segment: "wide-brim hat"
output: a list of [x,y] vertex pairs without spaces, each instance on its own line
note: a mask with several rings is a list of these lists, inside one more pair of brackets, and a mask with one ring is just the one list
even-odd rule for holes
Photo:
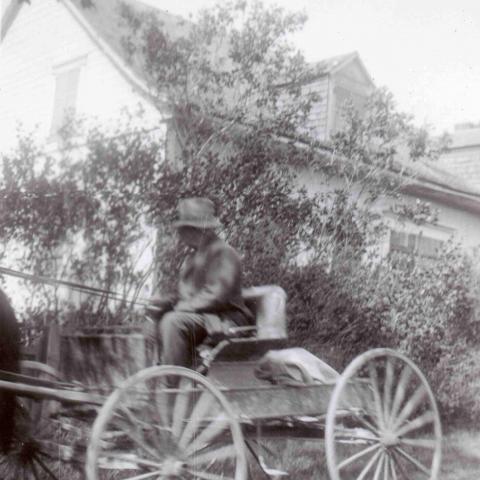
[[203,229],[212,229],[221,226],[221,223],[219,219],[215,217],[214,210],[215,210],[213,202],[206,198],[195,197],[197,198],[189,198],[180,200],[178,204],[178,220],[173,222],[173,226],[177,228],[184,226],[188,226]]

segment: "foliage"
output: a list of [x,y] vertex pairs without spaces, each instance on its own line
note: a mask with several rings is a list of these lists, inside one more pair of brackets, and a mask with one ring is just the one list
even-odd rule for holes
[[[76,147],[72,140],[78,137],[69,132],[70,143],[66,143],[61,158],[51,156],[34,139],[33,135],[20,135],[18,148],[3,157],[1,181],[2,200],[2,214],[0,220],[0,232],[5,248],[3,256],[16,269],[39,276],[65,279],[74,278],[77,282],[99,287],[107,291],[118,290],[125,298],[137,296],[150,267],[139,266],[140,246],[145,243],[145,230],[140,228],[148,209],[142,197],[158,174],[162,145],[148,140],[141,128],[131,128],[127,131],[125,126],[132,123],[128,116],[117,125],[116,131],[107,133],[94,126],[85,133],[85,145]],[[52,287],[41,282],[33,284],[27,282],[24,287],[28,293],[25,297],[24,314],[32,318],[38,318],[38,312],[61,313],[69,306],[75,308],[59,287]],[[84,298],[84,308],[97,313],[108,312],[109,295]],[[125,301],[115,306],[117,317],[130,307]]]
[[[208,11],[203,11],[194,24],[188,24],[185,35],[178,37],[171,33],[154,17],[139,17],[137,13],[125,6],[123,16],[133,30],[132,36],[124,40],[134,61],[141,62],[158,100],[172,115],[170,134],[176,147],[176,155],[165,165],[153,190],[160,193],[150,200],[153,206],[152,213],[165,220],[163,228],[168,232],[168,223],[173,217],[178,198],[189,196],[208,196],[220,207],[218,213],[225,227],[225,237],[244,254],[246,283],[269,283],[274,278],[280,280],[285,270],[298,253],[312,220],[315,204],[295,182],[296,173],[290,166],[305,156],[307,152],[294,149],[289,138],[298,137],[316,94],[303,94],[300,85],[309,72],[302,56],[286,40],[287,35],[298,30],[305,20],[303,15],[286,13],[278,7],[268,8],[257,2],[250,5],[242,1],[223,3]],[[182,253],[173,243],[160,253],[159,262],[163,268],[162,289],[171,289]],[[279,78],[286,85],[279,89]]]
[[[290,299],[290,324],[294,343],[301,343],[313,351],[328,357],[338,368],[342,368],[353,356],[373,347],[388,346],[403,352],[426,373],[435,391],[445,417],[451,419],[460,416],[470,419],[477,418],[480,412],[478,400],[479,385],[476,378],[479,362],[480,319],[478,312],[478,272],[474,267],[479,261],[464,254],[457,244],[449,241],[439,253],[436,260],[427,260],[414,255],[393,254],[386,258],[356,260],[354,255],[346,255],[333,264],[329,272],[312,265],[293,278],[295,295]],[[329,356],[325,345],[333,345],[343,354]]]

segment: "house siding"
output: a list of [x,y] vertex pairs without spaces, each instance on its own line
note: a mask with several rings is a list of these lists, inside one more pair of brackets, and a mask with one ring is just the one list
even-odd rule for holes
[[315,92],[319,97],[319,99],[312,107],[309,118],[308,127],[311,131],[311,132],[318,140],[323,141],[327,140],[328,136],[328,121],[329,109],[328,105],[329,99],[329,77],[326,75],[321,77],[305,87],[305,93]]
[[122,75],[81,26],[58,0],[43,0],[25,4],[0,45],[0,130],[2,134],[0,142],[0,153],[14,145],[17,127],[20,123],[27,132],[34,129],[40,139],[48,138],[54,109],[55,79],[55,69],[63,64],[79,59],[83,59],[80,71],[76,107],[77,114],[107,124],[117,117],[123,108],[133,109],[141,105],[151,117],[159,115],[154,110]]
[[[453,237],[455,241],[460,242],[467,251],[480,246],[480,215],[452,206],[447,203],[405,193],[402,197],[402,202],[413,206],[418,199],[428,201],[432,208],[438,212],[438,221],[436,225],[426,225],[422,226],[403,224],[394,220],[394,216],[390,212],[394,203],[392,199],[381,197],[372,208],[389,224],[392,229],[396,229],[399,225],[406,231],[412,233],[418,233],[423,231],[426,236],[443,241]],[[343,189],[345,184],[338,178],[328,178],[328,182],[320,175],[304,169],[298,176],[299,185],[305,188],[309,195],[332,192],[336,189]],[[351,201],[361,201],[360,189],[357,184],[350,191]],[[387,243],[380,245],[383,254],[388,253]]]
[[332,83],[333,91],[331,96],[332,100],[331,111],[330,134],[340,131],[345,124],[344,112],[347,102],[351,102],[357,110],[362,111],[365,107],[366,102],[373,89],[372,83],[364,77],[356,62],[354,62],[332,75]]

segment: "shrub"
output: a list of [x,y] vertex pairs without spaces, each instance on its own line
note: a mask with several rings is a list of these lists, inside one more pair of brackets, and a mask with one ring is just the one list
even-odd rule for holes
[[428,262],[418,257],[393,255],[382,260],[362,262],[345,252],[343,256],[337,255],[329,271],[319,265],[308,266],[292,272],[289,283],[289,328],[293,340],[320,355],[333,355],[335,367],[341,368],[357,354],[372,347],[387,346],[401,351],[414,361],[429,378],[445,417],[451,419],[459,417],[478,418],[480,411],[480,382],[476,379],[480,360],[479,350],[480,336],[480,324],[474,288],[478,288],[477,270],[472,258],[467,256],[458,246],[451,242],[442,249],[437,260]]

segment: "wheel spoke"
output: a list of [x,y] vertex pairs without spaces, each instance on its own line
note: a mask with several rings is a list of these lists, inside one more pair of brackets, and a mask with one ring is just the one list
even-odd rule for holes
[[234,478],[232,477],[228,477],[224,475],[220,475],[212,473],[206,472],[201,472],[188,468],[185,470],[191,475],[197,478],[200,478],[206,480],[234,480]]
[[410,398],[398,416],[396,420],[392,418],[393,424],[393,429],[398,429],[408,418],[415,410],[423,399],[428,393],[424,385],[420,385],[414,393]]
[[160,384],[160,389],[155,384],[154,388],[155,394],[155,398],[154,405],[156,410],[159,415],[160,420],[162,425],[165,429],[170,430],[171,426],[170,421],[170,400],[172,393],[170,390],[173,390],[168,387],[166,380]]
[[134,454],[118,452],[105,452],[101,458],[106,459],[120,460],[122,462],[129,462],[133,464],[160,469],[162,468],[162,464],[157,462],[152,461],[148,459],[141,458]]
[[143,435],[139,429],[137,423],[135,422],[135,418],[127,408],[122,407],[118,410],[128,417],[126,422],[125,416],[120,417],[120,414],[116,414],[127,423],[122,430],[128,437],[132,439],[137,446],[154,458],[157,458],[158,452],[145,443],[145,438],[144,440]]
[[183,432],[181,437],[178,443],[180,448],[186,448],[186,447],[196,432],[202,420],[203,420],[210,409],[213,403],[213,398],[209,391],[204,391],[201,395],[192,412],[190,416],[189,421]]
[[390,458],[388,455],[388,453],[386,453],[385,456],[383,473],[383,480],[391,480],[390,477]]
[[424,465],[419,461],[406,452],[401,448],[396,446],[395,451],[397,452],[401,455],[407,460],[414,465],[423,473],[428,476],[430,476],[430,470]]
[[229,421],[227,417],[223,415],[218,418],[219,419],[212,420],[210,424],[202,431],[188,447],[184,454],[188,456],[194,454],[198,450],[202,449],[206,446],[216,437],[228,427]]
[[377,444],[380,440],[381,439],[377,436],[360,435],[355,431],[353,431],[349,429],[345,429],[341,430],[337,429],[339,431],[335,433],[335,438],[339,440],[340,442],[342,438],[349,438],[355,440],[359,440],[369,442],[377,442]]
[[391,472],[391,479],[394,480],[398,480],[398,478],[396,472],[393,458],[392,458],[388,455],[387,454],[386,461],[386,466],[385,471],[384,480],[389,480],[389,475]]
[[396,464],[399,470],[404,480],[411,480],[409,476],[403,467],[400,461],[397,457],[396,453],[392,450],[392,471],[397,471],[393,468]]
[[36,454],[34,458],[36,461],[45,472],[54,480],[59,480],[58,478],[51,470]]
[[378,374],[375,366],[372,361],[368,365],[369,370],[369,374],[373,390],[377,421],[380,428],[384,428],[385,425],[383,408],[382,405],[380,392],[378,382]]
[[402,371],[400,377],[399,382],[395,394],[390,414],[391,422],[394,419],[398,412],[405,397],[406,391],[406,387],[411,377],[413,371],[407,364]]
[[37,468],[35,464],[35,463],[34,459],[31,459],[30,462],[31,467],[33,475],[35,479],[36,480],[41,480],[41,479],[38,473]]
[[237,452],[233,445],[227,445],[214,450],[210,450],[206,452],[195,455],[192,459],[188,464],[200,465],[208,463],[213,460],[224,460],[235,457]]
[[375,453],[366,465],[360,474],[357,478],[357,480],[363,480],[366,476],[373,466],[375,462],[380,456],[382,453],[381,449],[379,451]]
[[365,419],[365,417],[359,414],[361,413],[358,412],[354,412],[354,416],[368,429],[378,435],[380,433],[378,428],[373,425],[372,423]]
[[173,411],[172,430],[173,438],[178,439],[182,431],[182,423],[185,419],[185,417],[190,398],[190,394],[188,388],[188,386],[192,384],[191,380],[183,378],[180,383],[179,391],[181,390],[176,396],[176,400]]
[[[157,449],[160,450],[164,447],[165,442],[170,435],[170,428],[168,425],[164,425],[166,419],[162,417],[162,413],[165,414],[165,409],[160,410],[158,409],[157,400],[157,392],[153,386],[152,391],[152,398],[149,404],[148,409],[150,412],[150,416],[147,429],[153,431],[153,435],[152,439]],[[142,421],[142,425],[146,424]]]
[[161,470],[156,470],[158,471],[155,471],[143,474],[137,475],[133,477],[129,477],[128,479],[125,480],[144,480],[149,478],[161,476],[162,472]]
[[428,411],[422,415],[413,420],[405,425],[396,432],[397,436],[401,437],[402,436],[408,433],[418,429],[430,423],[434,423],[435,417],[434,412]]
[[386,454],[382,451],[375,470],[373,480],[380,480],[380,476],[382,471],[383,466],[384,466]]
[[392,391],[393,374],[394,372],[392,359],[389,357],[387,357],[386,372],[385,378],[384,393],[384,411],[385,425],[388,426],[390,421],[390,407]]
[[434,440],[428,439],[422,439],[404,438],[400,438],[400,442],[406,445],[434,450],[437,446],[438,443]]
[[353,462],[366,455],[374,451],[380,447],[379,444],[375,444],[364,449],[341,462],[338,466],[338,470],[340,470],[344,468]]

